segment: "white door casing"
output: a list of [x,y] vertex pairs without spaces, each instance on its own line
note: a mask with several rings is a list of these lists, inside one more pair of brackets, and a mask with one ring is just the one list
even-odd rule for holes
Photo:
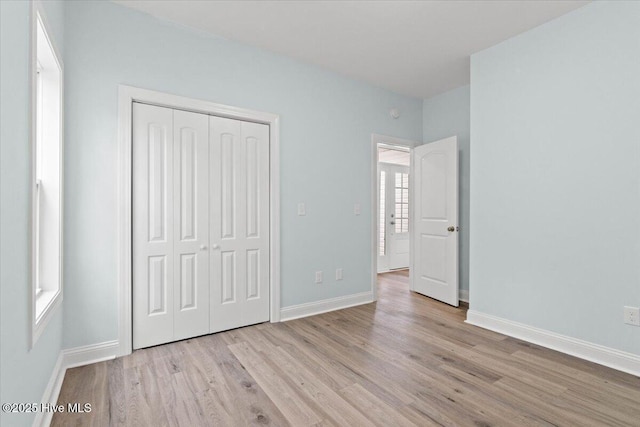
[[455,136],[413,148],[414,169],[413,186],[413,248],[412,255],[413,259],[412,290],[457,307],[458,305],[458,238],[457,234],[458,214],[458,155],[457,138]]
[[211,166],[210,182],[211,236],[211,314],[210,333],[262,322],[269,320],[269,129],[266,125],[210,116]]

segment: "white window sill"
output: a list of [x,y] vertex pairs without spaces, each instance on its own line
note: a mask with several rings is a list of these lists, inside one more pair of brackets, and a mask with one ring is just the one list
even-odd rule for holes
[[58,291],[47,291],[41,290],[37,295],[35,299],[34,310],[34,320],[32,334],[32,347],[33,347],[49,322],[57,308],[60,304],[62,300],[62,292]]
[[51,305],[55,297],[58,292],[54,291],[49,291],[39,290],[36,297],[35,311],[36,325],[40,323],[44,314]]

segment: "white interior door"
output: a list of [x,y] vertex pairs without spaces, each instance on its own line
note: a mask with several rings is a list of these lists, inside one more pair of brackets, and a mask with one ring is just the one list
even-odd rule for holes
[[211,332],[215,332],[262,322],[269,320],[269,126],[218,117],[210,117],[211,156],[210,193],[211,220],[210,239],[212,247],[211,256]]
[[409,214],[409,167],[406,166],[379,162],[379,193],[380,201],[379,236],[380,240],[379,247],[378,270],[384,271],[409,267],[410,259]]
[[458,157],[457,136],[448,138],[416,147],[413,153],[414,169],[413,190],[414,221],[413,240],[414,244],[412,272],[413,290],[430,297],[458,307],[458,238],[457,234],[458,214]]

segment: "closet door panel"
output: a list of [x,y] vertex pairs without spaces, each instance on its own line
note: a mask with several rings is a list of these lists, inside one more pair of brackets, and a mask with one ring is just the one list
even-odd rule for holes
[[203,114],[174,110],[174,179],[173,184],[174,194],[173,217],[174,237],[174,277],[173,281],[174,291],[174,341],[209,333],[209,246],[208,187],[209,159],[208,116]]
[[133,234],[132,238],[133,246],[133,348],[147,347],[172,340],[174,308],[173,304],[173,276],[174,272],[173,253],[173,156],[173,111],[170,109],[134,103],[132,136],[133,148]]
[[238,267],[241,263],[237,235],[238,230],[239,192],[241,174],[239,174],[240,142],[241,122],[234,120],[211,116],[209,120],[210,130],[210,213],[211,271],[210,286],[211,298],[210,332],[216,332],[237,327],[241,303],[238,293],[238,284],[241,280]]
[[246,184],[244,189],[245,215],[243,234],[244,238],[243,253],[245,279],[243,293],[245,299],[242,311],[242,320],[244,324],[254,324],[269,320],[269,212],[269,127],[266,125],[247,122],[242,122],[241,131],[244,156]]

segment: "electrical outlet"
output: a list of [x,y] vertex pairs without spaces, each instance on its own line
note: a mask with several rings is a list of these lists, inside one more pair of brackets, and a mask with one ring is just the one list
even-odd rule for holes
[[305,216],[306,214],[306,207],[304,202],[300,202],[299,204],[298,202],[297,213],[300,216]]
[[625,306],[624,309],[624,323],[636,326],[640,326],[640,308],[636,307]]
[[337,270],[336,268],[336,281],[344,280],[343,279],[343,270],[342,268],[338,268]]
[[318,284],[322,283],[323,281],[323,272],[321,271],[316,271],[315,274],[315,283]]

